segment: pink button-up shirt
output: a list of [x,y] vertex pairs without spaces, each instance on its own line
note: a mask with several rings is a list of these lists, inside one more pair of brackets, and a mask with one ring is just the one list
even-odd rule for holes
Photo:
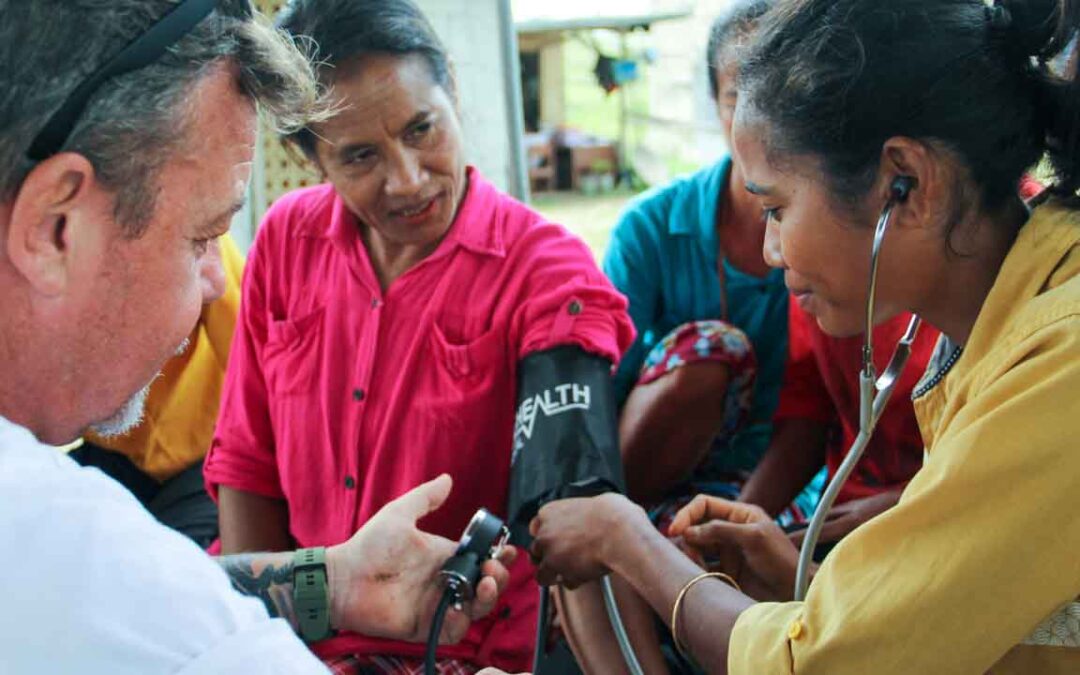
[[[381,291],[354,218],[328,184],[293,192],[277,201],[267,215],[248,259],[241,310],[226,378],[219,422],[204,472],[213,495],[219,485],[288,501],[291,534],[302,548],[344,542],[381,507],[413,487],[444,472],[454,476],[454,488],[446,505],[420,523],[420,528],[457,540],[475,510],[484,507],[505,518],[518,362],[530,353],[569,343],[616,362],[634,337],[624,300],[599,271],[585,245],[562,229],[500,192],[470,168],[468,193],[452,226],[435,252]],[[525,555],[512,568],[511,585],[490,618],[476,623],[461,644],[443,649],[440,654],[519,671],[528,669],[535,628],[537,590]],[[347,634],[317,645],[320,656],[373,653],[422,656],[423,647]]]

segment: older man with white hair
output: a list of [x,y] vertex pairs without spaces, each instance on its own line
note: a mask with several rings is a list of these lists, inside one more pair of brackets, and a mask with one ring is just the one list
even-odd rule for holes
[[[425,484],[388,505],[348,542],[332,548],[211,559],[183,536],[158,525],[129,493],[96,470],[84,469],[49,446],[74,440],[87,428],[118,434],[139,420],[143,389],[189,334],[203,305],[222,293],[222,269],[216,242],[242,204],[252,168],[258,108],[285,130],[318,118],[324,106],[303,55],[255,16],[248,2],[233,0],[0,0],[0,372],[0,550],[4,558],[0,623],[0,672],[320,672],[322,667],[295,635],[314,640],[337,628],[403,639],[422,640],[439,595],[433,577],[455,543],[418,531],[415,521],[441,504],[451,489],[446,476]],[[449,616],[442,638],[459,639],[472,619],[489,611],[508,576],[503,563],[490,561],[474,602]]]

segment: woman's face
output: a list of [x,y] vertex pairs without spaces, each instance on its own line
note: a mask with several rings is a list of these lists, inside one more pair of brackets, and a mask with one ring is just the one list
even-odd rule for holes
[[[847,336],[862,333],[865,323],[865,308],[874,226],[882,206],[871,197],[864,212],[853,214],[836,206],[820,181],[820,169],[812,158],[786,157],[782,171],[770,163],[760,123],[744,120],[740,113],[733,124],[733,150],[745,180],[745,188],[758,197],[766,217],[765,259],[768,265],[785,270],[785,282],[802,309],[813,315],[826,333],[836,336]],[[898,299],[907,293],[905,277],[917,276],[903,270],[903,261],[909,259],[903,234],[890,227],[880,259],[874,321],[881,321],[900,313],[904,308]]]
[[446,90],[434,81],[428,65],[420,55],[399,56],[378,54],[364,56],[337,68],[332,92],[344,105],[343,111],[332,119],[312,128],[317,137],[315,152],[319,166],[351,212],[386,242],[401,246],[435,246],[450,227],[466,188],[461,129],[453,100]]

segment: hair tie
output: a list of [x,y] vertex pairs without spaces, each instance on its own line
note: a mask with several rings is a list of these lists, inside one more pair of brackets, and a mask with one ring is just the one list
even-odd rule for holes
[[994,5],[985,7],[986,18],[990,26],[993,30],[1002,31],[1008,30],[1012,25],[1013,20],[1010,11],[1004,6],[996,4]]

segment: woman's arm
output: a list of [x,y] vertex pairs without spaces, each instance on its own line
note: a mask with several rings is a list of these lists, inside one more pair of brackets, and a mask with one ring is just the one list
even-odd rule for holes
[[[632,585],[648,602],[668,627],[672,629],[672,609],[678,595],[685,585],[704,571],[652,527],[622,534],[613,541],[613,570]],[[753,600],[718,579],[710,578],[694,584],[681,601],[678,623],[679,640],[707,673],[721,675],[727,674],[728,645],[735,623],[742,611],[753,604]]]
[[219,490],[219,520],[222,554],[232,554],[257,551],[289,551],[296,545],[289,532],[289,517],[287,503],[283,500],[270,498],[220,485]]
[[722,394],[730,385],[730,370],[726,364],[715,362],[698,362],[684,365],[656,380],[636,387],[632,390],[623,407],[619,422],[619,439],[627,485],[627,494],[637,503],[648,505],[657,503],[688,478],[708,453],[716,436],[721,432],[724,422],[725,398]]
[[825,463],[827,425],[816,420],[789,418],[778,422],[772,439],[764,456],[744,486],[739,498],[743,502],[758,505],[774,518],[788,506]]
[[[557,501],[547,505],[533,522],[531,529],[535,538],[532,550],[534,559],[539,560],[538,577],[541,584],[559,583],[571,588],[613,572],[627,581],[649,604],[670,627],[672,609],[679,593],[687,583],[703,571],[651,525],[642,509],[622,496],[609,493],[589,500],[573,499]],[[680,641],[687,646],[697,662],[709,673],[726,674],[727,651],[731,630],[742,611],[754,603],[751,599],[721,582],[708,578],[694,585],[683,599],[678,625]]]

